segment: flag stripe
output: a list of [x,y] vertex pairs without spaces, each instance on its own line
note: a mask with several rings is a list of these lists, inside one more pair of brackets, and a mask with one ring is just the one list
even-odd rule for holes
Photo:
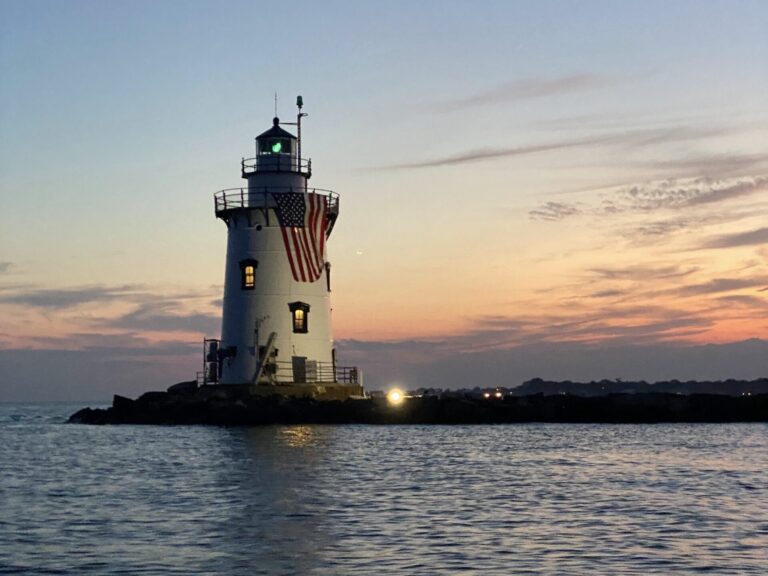
[[317,240],[318,225],[322,212],[320,204],[321,197],[313,193],[312,209],[310,214],[311,222],[310,228],[311,245],[313,249],[314,256],[318,271],[318,278],[323,264],[323,256],[320,245]]
[[300,277],[300,281],[305,282],[307,281],[307,277],[305,274],[304,266],[301,254],[302,252],[299,237],[298,230],[295,226],[290,229],[291,234],[293,251],[298,268]]
[[313,263],[307,242],[306,232],[306,228],[302,228],[300,229],[296,229],[300,252],[300,255],[306,267],[307,273],[307,277],[310,281],[314,281],[314,274],[315,272]]
[[322,268],[324,268],[325,245],[328,221],[327,218],[327,199],[324,197],[318,197],[322,204],[321,205],[320,225],[319,238],[319,250]]
[[291,270],[294,280],[298,280],[295,266],[291,255],[291,251],[289,245],[289,241],[286,230],[282,225],[280,228],[283,240]]

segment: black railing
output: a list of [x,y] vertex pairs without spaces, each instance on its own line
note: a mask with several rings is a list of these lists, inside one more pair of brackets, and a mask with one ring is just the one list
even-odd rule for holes
[[305,159],[292,156],[289,154],[263,154],[253,158],[243,158],[241,162],[241,169],[243,177],[245,177],[256,172],[290,172],[303,174],[310,178],[311,174],[311,159]]
[[361,384],[360,372],[357,367],[341,366],[335,366],[331,363],[315,362],[310,362],[306,363],[302,370],[298,370],[293,366],[292,362],[276,362],[277,368],[275,375],[277,383],[291,383],[330,384],[334,383],[349,384]]
[[272,197],[275,194],[294,192],[313,193],[326,197],[327,211],[329,218],[335,218],[339,209],[339,198],[338,194],[330,190],[315,188],[303,190],[297,190],[291,187],[272,186],[256,189],[238,188],[225,189],[214,193],[215,211],[216,215],[219,216],[231,210],[246,209],[268,209],[273,208],[277,205]]

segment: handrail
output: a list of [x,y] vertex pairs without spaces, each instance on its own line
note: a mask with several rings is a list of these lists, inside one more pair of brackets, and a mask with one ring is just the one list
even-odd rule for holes
[[[319,384],[326,383],[360,384],[360,372],[357,367],[351,366],[336,366],[332,363],[318,362],[307,362],[305,369],[304,380],[305,383],[315,383]],[[276,362],[277,368],[275,375],[277,382],[296,382],[296,376],[292,362],[282,361]]]
[[250,208],[263,209],[274,208],[275,204],[269,197],[273,194],[287,193],[291,192],[314,193],[326,198],[328,213],[333,215],[338,214],[339,204],[339,194],[327,189],[313,188],[304,190],[286,186],[267,186],[258,189],[240,188],[233,188],[221,190],[214,193],[215,212],[217,216],[233,210]]
[[263,154],[252,158],[243,158],[241,161],[241,171],[243,176],[257,172],[294,172],[311,176],[311,159],[300,158],[287,154]]

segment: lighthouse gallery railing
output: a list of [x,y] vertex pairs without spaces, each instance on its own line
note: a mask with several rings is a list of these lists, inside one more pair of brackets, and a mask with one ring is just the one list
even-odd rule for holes
[[300,158],[287,154],[262,154],[252,158],[243,158],[241,162],[241,172],[244,177],[255,172],[288,172],[299,173],[311,177],[311,159]]
[[260,209],[265,210],[276,206],[272,196],[274,194],[297,192],[315,193],[326,198],[328,215],[338,215],[339,203],[339,195],[333,191],[318,188],[298,189],[280,186],[270,186],[258,189],[238,188],[232,188],[219,191],[214,194],[215,210],[217,216],[228,211],[247,208]]

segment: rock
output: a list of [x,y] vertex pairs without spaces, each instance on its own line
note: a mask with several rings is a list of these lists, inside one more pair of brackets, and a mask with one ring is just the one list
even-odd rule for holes
[[198,389],[197,382],[193,380],[189,381],[180,382],[169,387],[168,386],[167,393],[174,395],[194,395]]
[[91,423],[92,418],[94,410],[89,407],[87,407],[78,411],[70,416],[68,420],[69,423]]
[[92,409],[88,407],[73,414],[68,420],[69,423],[86,424],[98,424],[117,423],[112,409]]
[[118,395],[114,395],[113,398],[112,407],[116,410],[114,411],[123,412],[129,410],[134,407],[135,401],[129,398]]
[[501,400],[474,399],[459,397],[409,397],[400,405],[392,406],[383,398],[351,400],[321,400],[305,397],[250,395],[245,388],[209,389],[203,387],[192,393],[149,392],[134,400],[115,395],[112,408],[106,410],[85,408],[72,415],[68,421],[75,423],[100,424],[210,424],[235,426],[273,424],[354,423],[377,424],[466,424],[532,422],[768,422],[768,395],[739,396],[659,394],[615,394],[587,397],[568,394],[520,396],[509,396]]
[[168,397],[168,393],[160,391],[152,391],[142,394],[136,401],[137,403],[142,404],[148,404],[157,403],[165,401]]

